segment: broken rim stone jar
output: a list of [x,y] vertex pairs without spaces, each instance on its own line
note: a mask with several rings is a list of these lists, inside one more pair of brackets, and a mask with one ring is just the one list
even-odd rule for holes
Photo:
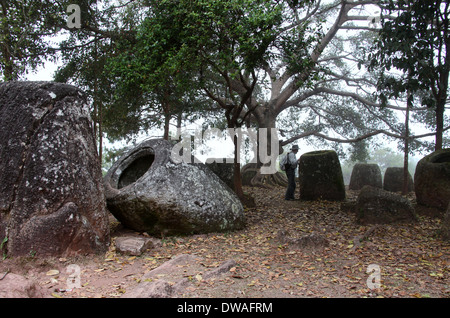
[[151,139],[143,142],[122,156],[110,169],[104,178],[105,190],[108,209],[123,225],[136,231],[146,232],[154,236],[179,235],[227,231],[241,229],[245,223],[242,204],[234,192],[203,163],[194,163],[176,162],[171,156],[173,145],[168,141],[161,139]]

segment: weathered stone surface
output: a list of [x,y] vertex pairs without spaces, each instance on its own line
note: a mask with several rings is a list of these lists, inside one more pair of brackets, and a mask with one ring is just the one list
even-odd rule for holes
[[430,207],[437,208],[441,210],[445,210],[450,202],[450,149],[444,149],[442,150],[436,151],[426,156],[419,161],[416,167],[414,178],[414,185],[417,201],[418,204]]
[[[383,189],[387,191],[395,192],[399,192],[403,190],[403,184],[404,174],[403,176],[404,168],[402,167],[388,167],[385,172],[383,184]],[[414,187],[414,185],[412,177],[408,171],[408,192],[409,192],[413,191]]]
[[23,276],[14,273],[10,273],[3,277],[3,273],[0,273],[0,277],[4,278],[0,280],[0,298],[45,298],[46,296],[45,289],[38,284],[38,282],[28,279]]
[[334,201],[340,201],[345,199],[345,187],[340,163],[336,152],[332,150],[327,150],[323,151],[316,151],[305,153],[300,157],[299,168],[300,200],[316,200],[320,199]]
[[115,240],[116,251],[124,254],[131,255],[139,256],[153,245],[151,239],[143,237],[124,236],[122,237],[117,237]]
[[382,178],[381,171],[378,164],[357,163],[353,167],[349,185],[349,190],[360,190],[363,186],[368,185],[380,188],[382,188]]
[[357,222],[361,224],[385,224],[399,222],[412,222],[417,221],[417,219],[414,208],[409,200],[400,195],[377,188],[369,186],[365,186],[361,190],[356,202],[355,210],[357,218]]
[[[180,254],[158,267],[143,275],[138,285],[121,296],[121,298],[167,298],[183,296],[185,289],[193,282],[204,281],[219,277],[230,271],[232,267],[236,266],[236,262],[232,260],[225,261],[219,266],[208,271],[202,264],[205,260],[195,255],[185,254]],[[192,275],[191,277],[187,276]]]
[[253,184],[251,182],[258,172],[258,168],[256,163],[249,163],[242,167],[241,172],[242,185],[247,186],[253,186]]
[[109,228],[99,160],[98,160],[86,96],[78,89],[70,85],[48,82],[7,82],[0,85],[0,240],[7,237],[7,249],[9,256],[26,255],[32,252],[38,255],[65,255],[104,252],[109,244]]
[[[209,162],[213,160],[211,159],[207,159],[205,163],[209,169],[210,168],[230,189],[234,189],[234,163],[219,162],[213,161],[215,162]],[[223,162],[223,159],[219,159],[222,160]]]
[[243,228],[244,222],[243,207],[235,193],[228,187],[208,168],[203,164],[190,164],[182,162],[176,162],[171,158],[172,144],[159,138],[145,141],[124,155],[111,167],[104,179],[108,208],[123,225],[136,231],[144,231],[156,236],[165,235],[202,233],[233,230]]

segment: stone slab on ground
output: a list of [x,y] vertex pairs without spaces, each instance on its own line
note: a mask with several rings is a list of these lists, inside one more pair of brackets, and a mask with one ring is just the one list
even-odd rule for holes
[[236,262],[232,260],[225,261],[219,266],[209,271],[202,263],[204,258],[189,254],[180,254],[160,266],[143,275],[139,284],[133,289],[122,295],[122,298],[166,298],[177,297],[183,294],[184,290],[193,282],[212,279],[220,276],[228,272],[232,267],[236,266]]
[[42,298],[47,297],[43,287],[39,286],[37,282],[26,278],[20,275],[12,273],[0,273],[0,298]]
[[123,236],[121,237],[117,237],[115,241],[116,251],[117,251],[123,254],[136,256],[140,255],[148,249],[152,247],[153,243],[151,239],[143,237]]

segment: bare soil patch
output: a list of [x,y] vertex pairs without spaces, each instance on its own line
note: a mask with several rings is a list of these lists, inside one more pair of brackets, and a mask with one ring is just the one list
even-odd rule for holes
[[[133,232],[123,228],[115,219],[111,218],[112,242],[109,252],[100,256],[82,256],[70,258],[40,258],[36,255],[0,261],[0,279],[6,272],[19,274],[36,281],[46,290],[48,297],[77,298],[118,298],[137,287],[145,274],[179,254],[192,254],[200,257],[201,261],[193,272],[186,272],[184,276],[190,282],[175,297],[259,297],[263,298],[318,297],[358,298],[365,297],[429,297],[444,298],[450,296],[450,243],[442,241],[436,234],[441,222],[441,217],[426,213],[419,214],[419,222],[415,224],[372,225],[362,226],[355,224],[355,214],[341,210],[339,202],[317,201],[284,201],[285,188],[279,187],[269,189],[245,187],[245,191],[255,198],[256,207],[246,209],[247,226],[242,230],[233,232],[162,238],[159,245],[148,250],[140,256],[126,256],[115,251],[114,238],[125,234],[140,236],[145,234]],[[312,233],[328,240],[328,244],[319,248],[306,248],[289,243]],[[228,260],[234,260],[237,264],[221,276],[203,280],[201,273],[215,268]],[[80,267],[81,287],[67,290],[67,281],[71,273],[67,271],[70,264],[76,264]],[[371,277],[367,270],[372,263],[380,266],[380,288],[370,289],[367,282]],[[279,240],[279,231],[286,231],[292,240]],[[346,196],[351,200],[358,192],[348,191]]]

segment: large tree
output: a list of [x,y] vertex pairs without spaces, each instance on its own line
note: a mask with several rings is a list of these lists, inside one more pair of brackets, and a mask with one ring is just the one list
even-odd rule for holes
[[[114,101],[105,107],[104,117],[117,136],[136,132],[143,127],[147,129],[146,119],[157,120],[159,114],[164,114],[165,122],[175,113],[192,111],[191,102],[186,103],[186,96],[193,96],[192,100],[198,99],[201,93],[216,104],[223,114],[228,127],[232,128],[247,124],[262,128],[277,128],[288,138],[281,143],[285,145],[306,136],[337,142],[358,143],[354,148],[363,150],[369,144],[363,139],[380,134],[402,138],[402,130],[396,121],[392,111],[405,109],[394,105],[383,108],[370,97],[369,87],[374,87],[373,78],[355,75],[347,63],[357,64],[356,47],[348,49],[344,36],[337,36],[341,30],[351,29],[366,30],[371,27],[355,25],[351,22],[367,22],[368,16],[360,13],[365,5],[379,1],[339,1],[323,4],[319,1],[248,1],[240,0],[218,1],[165,1],[157,2],[139,1],[127,1],[118,7],[127,10],[129,18],[116,20],[105,28],[94,24],[84,25],[79,32],[102,39],[110,39],[103,52],[107,58],[105,73],[112,83]],[[296,121],[285,124],[279,120],[289,111]],[[356,39],[351,43],[358,43],[362,38]]]
[[[326,117],[328,121],[308,127],[301,125],[307,130],[294,135],[290,135],[283,145],[305,136],[325,137],[335,141],[356,142],[377,134],[389,132],[374,125],[370,127],[366,124],[381,120],[389,128],[393,127],[386,116],[386,110],[379,112],[378,104],[353,91],[346,91],[333,83],[348,82],[350,87],[355,83],[361,86],[361,80],[353,78],[347,73],[336,74],[335,70],[326,66],[332,62],[336,64],[346,59],[346,55],[330,54],[334,40],[341,41],[336,35],[341,29],[350,28],[347,24],[353,21],[365,21],[367,16],[350,13],[373,1],[339,1],[323,4],[319,1],[257,1],[232,0],[228,1],[162,1],[150,4],[144,21],[137,31],[139,41],[134,41],[128,50],[123,48],[119,60],[114,62],[118,72],[113,71],[120,86],[145,87],[145,91],[164,92],[164,86],[178,84],[179,74],[193,78],[191,88],[200,89],[223,110],[229,128],[239,127],[245,122],[260,128],[276,128],[280,114],[294,107],[310,111],[311,121]],[[361,120],[362,112],[357,109],[359,104],[364,105],[370,120]],[[338,136],[328,136],[328,123],[333,122]],[[344,105],[350,101],[355,107],[334,107],[338,104]],[[349,124],[336,125],[344,116]],[[256,178],[262,183],[266,177],[260,174]],[[324,98],[328,98],[328,103],[321,102]],[[335,96],[333,101],[326,96]],[[278,152],[277,148],[268,152]]]
[[[65,32],[66,36],[54,50],[59,52],[61,64],[54,77],[54,81],[70,83],[79,87],[89,96],[91,102],[95,136],[98,142],[98,150],[101,159],[103,147],[103,126],[113,137],[122,134],[122,128],[127,124],[131,125],[137,121],[131,116],[121,116],[120,108],[116,110],[116,116],[121,117],[120,120],[115,121],[113,125],[108,125],[108,117],[103,115],[104,108],[112,103],[114,88],[114,80],[105,70],[105,65],[114,52],[112,51],[113,41],[132,38],[130,29],[133,24],[134,19],[127,19],[126,11],[123,6],[108,0],[86,0],[77,2],[80,7],[79,26],[71,27],[67,22],[70,12],[66,13],[67,7],[58,1],[59,5],[65,15],[64,20],[59,22],[58,27]],[[123,23],[119,28],[118,23]],[[126,99],[131,102],[134,99]],[[102,124],[106,121],[107,125]]]
[[[247,108],[259,77],[257,72],[270,57],[268,47],[275,43],[277,33],[282,24],[282,14],[283,4],[268,0],[262,1],[236,0],[218,1],[170,1],[164,0],[150,4],[145,19],[138,29],[136,40],[128,50],[121,46],[122,53],[110,62],[112,72],[116,77],[120,87],[138,87],[148,94],[158,94],[162,107],[192,91],[201,92],[217,104],[224,114],[228,128],[236,128],[241,126],[246,118],[257,106]],[[238,156],[238,136],[234,136],[235,152],[235,190],[240,198],[244,198],[240,178],[240,164],[237,160]],[[239,92],[234,89],[239,84]]]
[[415,104],[421,104],[434,111],[435,137],[435,150],[442,149],[443,145],[443,134],[445,130],[445,108],[448,96],[450,65],[450,2],[441,0],[427,1],[380,1],[380,6],[383,10],[382,29],[374,47],[374,51],[370,56],[370,66],[372,70],[381,69],[378,85],[381,99],[385,103],[390,99],[397,99],[406,96],[410,109]]

